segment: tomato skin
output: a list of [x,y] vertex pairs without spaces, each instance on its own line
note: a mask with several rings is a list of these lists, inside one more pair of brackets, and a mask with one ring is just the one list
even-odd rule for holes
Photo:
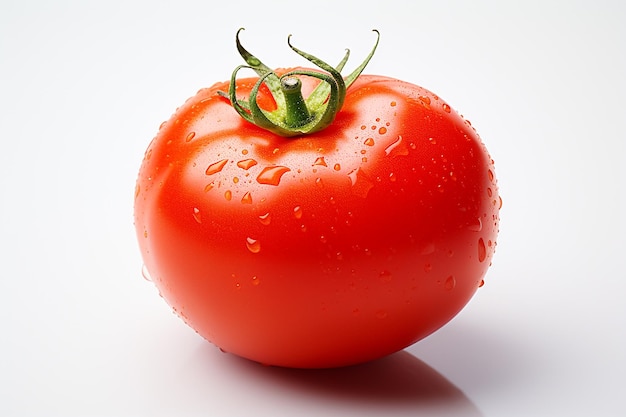
[[[342,109],[331,127],[306,137],[282,138],[244,121],[217,91],[228,91],[228,82],[198,91],[163,124],[146,152],[138,177],[135,200],[135,225],[144,263],[164,299],[189,326],[225,351],[269,365],[304,368],[338,367],[368,361],[403,349],[442,327],[464,307],[481,284],[493,256],[498,229],[500,201],[492,160],[473,127],[436,95],[415,85],[386,77],[363,75],[349,89]],[[238,80],[238,95],[248,92],[255,80]],[[274,104],[268,96],[260,96],[261,106],[269,110]],[[312,88],[310,80],[303,78],[305,92]]]

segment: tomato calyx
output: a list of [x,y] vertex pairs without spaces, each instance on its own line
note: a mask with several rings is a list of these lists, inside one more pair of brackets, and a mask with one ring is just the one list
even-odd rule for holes
[[[289,47],[295,52],[306,59],[324,72],[313,70],[293,70],[279,76],[242,46],[239,35],[243,28],[236,32],[236,44],[238,51],[247,65],[238,65],[232,73],[228,93],[217,92],[228,99],[241,117],[257,126],[281,136],[291,137],[309,134],[320,131],[331,124],[342,107],[347,90],[363,71],[373,56],[378,45],[380,35],[377,30],[373,30],[377,36],[374,46],[363,62],[345,78],[340,74],[348,60],[350,53],[349,48],[339,63],[334,67],[316,57],[293,46],[289,35],[287,41]],[[238,99],[236,89],[237,74],[242,69],[253,69],[259,77],[252,89],[248,100]],[[268,111],[261,108],[256,101],[261,85],[266,85],[272,95],[277,106],[276,110]],[[301,92],[302,83],[298,76],[305,76],[317,78],[321,81],[308,97],[304,98]]]

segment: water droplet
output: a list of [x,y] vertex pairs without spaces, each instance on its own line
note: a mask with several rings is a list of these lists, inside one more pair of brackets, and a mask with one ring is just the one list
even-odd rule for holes
[[428,243],[430,244],[426,244],[422,249],[420,253],[422,255],[427,255],[431,254],[435,252],[435,247],[434,243]]
[[214,183],[212,182],[208,184],[204,187],[204,192],[207,192],[214,188]]
[[490,170],[488,170],[488,176],[489,180],[493,182],[494,178],[494,175],[492,171]]
[[349,173],[348,176],[350,179],[352,186],[352,190],[354,194],[360,197],[366,198],[369,192],[374,186],[373,182],[367,177],[361,168],[357,168]]
[[224,159],[211,164],[206,170],[206,175],[212,175],[217,173],[221,171],[228,162],[228,159]]
[[478,243],[478,259],[481,263],[482,262],[486,259],[486,247],[483,238],[479,238]]
[[290,169],[286,167],[282,166],[271,166],[263,168],[263,169],[256,179],[258,183],[263,184],[278,186],[280,182],[281,178],[285,173],[290,171]]
[[468,229],[475,232],[479,232],[481,231],[483,226],[480,218],[476,218],[476,223],[474,223],[468,226]]
[[293,210],[294,217],[297,219],[301,219],[303,214],[302,209],[300,206],[295,206]]
[[193,211],[193,216],[197,223],[202,223],[201,214],[199,209],[198,208],[194,208]]
[[364,144],[367,146],[373,146],[375,143],[374,139],[370,137],[368,138],[364,141]]
[[243,155],[247,155],[248,154],[248,150],[247,149],[243,149],[242,152]]
[[141,273],[143,278],[147,281],[152,282],[152,277],[151,277],[146,265],[145,264],[142,266]]
[[185,140],[186,142],[190,142],[195,136],[196,135],[195,132],[191,131],[193,132],[191,132],[186,136]]
[[498,196],[499,200],[498,209],[501,209],[503,204],[503,200],[502,200],[501,196]]
[[397,105],[396,101],[392,101],[390,104],[391,107],[395,107]]
[[419,99],[422,104],[427,108],[430,108],[430,105],[431,101],[429,97],[423,96],[419,96]]
[[385,127],[381,127],[378,132],[378,133],[382,135],[386,133],[387,132],[387,128]]
[[485,283],[485,282],[482,278],[478,285],[479,288],[483,287]]
[[447,113],[450,113],[451,111],[451,107],[447,104],[445,102],[442,106],[444,111]]
[[384,282],[389,282],[392,280],[392,276],[390,272],[386,270],[382,271],[381,271],[379,275],[380,279]]
[[487,193],[488,197],[492,197],[493,192],[491,188],[487,188]]
[[325,160],[324,157],[319,157],[314,161],[313,165],[321,166],[325,166],[326,168],[327,164]]
[[324,244],[327,243],[327,238],[323,235],[321,235],[320,238],[320,242]]
[[389,180],[392,182],[396,182],[397,180],[397,175],[393,172],[389,174]]
[[431,137],[431,138],[428,139],[429,143],[433,145],[436,145],[437,143],[436,139]]
[[232,198],[232,192],[230,190],[226,190],[228,191],[225,191],[224,196],[227,201],[230,201]]
[[377,310],[375,314],[377,319],[383,319],[387,318],[388,314],[386,311],[381,309],[382,310]]
[[386,147],[385,151],[385,155],[394,157],[399,156],[405,156],[409,154],[409,150],[404,141],[402,136],[398,136],[397,140],[393,142],[393,143]]
[[449,291],[455,288],[456,284],[456,281],[454,277],[453,276],[449,276],[446,280],[444,284],[444,288],[448,291]]
[[323,183],[322,179],[318,177],[317,179],[316,177],[315,184],[319,187],[323,187],[324,184]]
[[228,159],[221,159],[223,160],[219,161],[213,163],[207,168],[205,174],[210,175],[216,174],[221,171],[228,162]]
[[252,204],[253,200],[250,192],[246,192],[243,196],[241,200],[241,203],[246,204]]
[[246,245],[249,251],[256,254],[260,252],[261,248],[260,242],[257,240],[249,237],[247,238],[246,239]]
[[338,163],[334,165],[333,169],[336,171],[342,170],[341,169],[341,165]]
[[138,184],[136,184],[134,197],[137,198],[140,193],[140,185]]
[[267,226],[268,225],[271,223],[271,216],[269,212],[259,216],[259,220],[261,223],[262,224]]
[[238,177],[234,177],[233,180],[233,181],[235,184],[239,182],[239,178]]
[[257,276],[253,276],[251,280],[252,281],[252,285],[254,286],[258,286],[260,283],[260,281]]
[[257,165],[257,161],[253,159],[245,159],[238,162],[237,161],[237,166],[245,170],[247,170],[256,165]]

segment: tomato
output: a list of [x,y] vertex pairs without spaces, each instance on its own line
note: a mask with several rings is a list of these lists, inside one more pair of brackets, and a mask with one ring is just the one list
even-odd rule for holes
[[[146,271],[164,299],[187,324],[222,350],[265,364],[301,368],[338,367],[372,360],[402,349],[429,335],[457,315],[481,285],[495,250],[501,203],[491,158],[474,128],[441,98],[418,85],[382,76],[360,75],[338,100],[340,109],[323,129],[283,136],[241,118],[234,106],[250,120],[250,105],[240,97],[252,96],[264,113],[281,111],[272,86],[257,78],[234,79],[200,90],[164,122],[146,152],[138,176],[135,198],[135,226]],[[268,75],[268,70],[243,50],[244,59],[265,78],[296,71],[305,97],[319,84],[334,82],[309,75],[312,69],[278,70]],[[233,90],[240,101],[232,103]],[[321,100],[327,105],[329,92]]]

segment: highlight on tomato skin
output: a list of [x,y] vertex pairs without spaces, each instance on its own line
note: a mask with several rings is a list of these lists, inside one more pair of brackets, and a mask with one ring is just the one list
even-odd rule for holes
[[482,285],[496,248],[501,203],[493,161],[473,126],[440,97],[417,85],[384,76],[362,75],[363,63],[346,78],[337,76],[347,57],[335,68],[289,44],[297,52],[318,67],[271,70],[242,46],[237,32],[236,44],[247,65],[258,77],[240,78],[238,67],[229,81],[201,89],[164,122],[145,153],[137,180],[134,211],[137,236],[147,276],[178,315],[200,335],[223,350],[264,364],[298,368],[328,368],[362,363],[399,351],[433,333],[458,314]]

